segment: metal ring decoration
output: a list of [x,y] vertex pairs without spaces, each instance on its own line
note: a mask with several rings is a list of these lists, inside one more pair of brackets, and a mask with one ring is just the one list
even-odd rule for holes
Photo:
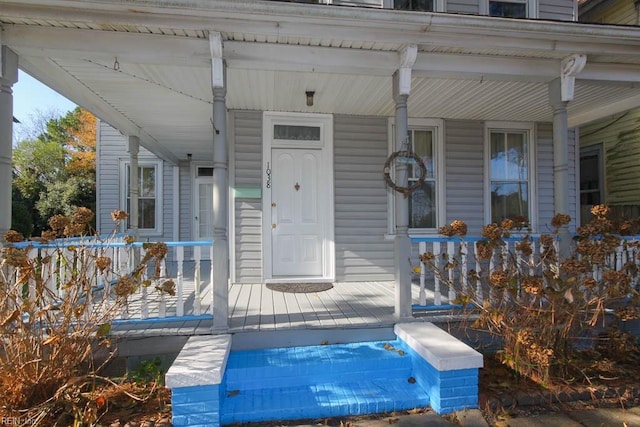
[[[396,151],[389,156],[384,165],[384,180],[387,185],[394,190],[401,193],[406,197],[424,184],[427,172],[425,164],[419,156],[410,151]],[[402,187],[395,184],[391,178],[391,173],[392,169],[391,165],[394,160],[399,157],[402,158],[409,158],[415,160],[420,170],[420,174],[416,182],[407,187]]]

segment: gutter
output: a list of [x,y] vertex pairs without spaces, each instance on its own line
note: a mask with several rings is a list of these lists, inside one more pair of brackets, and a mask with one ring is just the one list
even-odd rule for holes
[[526,20],[469,15],[423,12],[412,12],[386,9],[307,4],[259,0],[96,0],[19,0],[0,0],[0,19],[11,18],[22,21],[26,19],[57,19],[63,21],[128,23],[132,25],[163,25],[169,28],[184,28],[217,31],[216,21],[223,20],[228,23],[235,21],[240,25],[244,22],[271,22],[275,28],[284,23],[307,25],[327,25],[327,19],[335,26],[371,31],[384,30],[405,33],[409,32],[465,34],[470,35],[497,35],[546,41],[607,42],[640,46],[640,28],[636,26],[597,25],[563,21]]

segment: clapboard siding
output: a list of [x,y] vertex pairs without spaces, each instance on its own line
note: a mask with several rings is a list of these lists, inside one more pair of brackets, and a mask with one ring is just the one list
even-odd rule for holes
[[446,8],[447,12],[451,13],[472,14],[479,14],[479,0],[448,0],[446,3]]
[[537,144],[536,148],[537,154],[537,190],[539,231],[547,233],[550,229],[551,220],[555,214],[554,201],[553,153],[553,127],[551,123],[538,123],[536,131],[537,139]]
[[446,209],[447,224],[456,219],[465,221],[468,226],[469,235],[478,235],[485,224],[484,203],[484,123],[477,121],[446,121],[445,126]]
[[574,21],[574,0],[540,0],[539,5],[539,18],[543,19],[570,21]]
[[612,206],[640,205],[640,170],[637,166],[640,162],[640,129],[638,125],[640,121],[640,110],[636,109],[622,114],[615,118],[597,122],[581,128],[580,142],[583,147],[602,143],[604,149],[605,191],[605,202]]
[[[97,160],[99,164],[97,180],[97,198],[100,211],[97,215],[97,228],[102,233],[111,233],[114,229],[114,223],[111,217],[111,211],[125,208],[121,204],[121,196],[125,190],[120,185],[120,177],[121,163],[129,161],[127,137],[105,122],[99,121],[98,133]],[[173,168],[168,164],[161,162],[162,198],[161,215],[158,219],[162,225],[162,235],[155,234],[148,236],[160,240],[171,240],[173,236]],[[158,161],[157,157],[141,146],[138,157],[140,165],[147,161]],[[143,232],[140,237],[146,237]]]
[[97,228],[100,233],[110,233],[115,226],[110,214],[114,210],[120,208],[119,175],[119,158],[126,154],[126,146],[124,146],[124,137],[115,129],[100,120],[98,125],[97,146],[97,175],[96,179],[97,183],[96,193],[97,197],[97,205],[100,209],[96,216],[96,224]]
[[[235,265],[236,273],[235,280],[239,283],[258,283],[262,281],[262,204],[261,199],[246,199],[236,198],[234,202],[235,216]],[[256,188],[262,188],[262,113],[255,111],[231,111],[232,122],[234,138],[233,146],[234,166],[234,182],[235,188],[249,187]]]
[[600,5],[593,8],[586,13],[581,13],[579,20],[582,22],[597,23],[603,23],[627,25],[638,25],[636,9],[634,0],[615,0],[613,1],[605,2]]
[[382,176],[381,169],[388,155],[387,140],[387,119],[376,117],[335,116],[334,123],[335,226],[336,281],[382,280],[392,280],[394,276],[394,268],[393,241],[385,240],[388,224],[387,215],[387,193]]
[[192,219],[195,215],[192,211],[192,190],[193,183],[192,181],[191,170],[189,162],[180,162],[179,176],[180,202],[179,204],[180,208],[179,239],[185,241],[192,240],[194,236],[192,232]]

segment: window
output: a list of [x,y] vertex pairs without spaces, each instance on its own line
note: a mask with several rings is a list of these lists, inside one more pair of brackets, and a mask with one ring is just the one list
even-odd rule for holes
[[489,183],[489,222],[499,224],[505,219],[519,217],[524,217],[531,225],[533,222],[532,213],[533,187],[531,181],[533,166],[533,148],[531,142],[532,128],[526,129],[507,126],[501,127],[488,126],[488,156],[489,162],[488,169]]
[[394,9],[404,10],[423,11],[434,11],[434,0],[394,0]]
[[526,18],[526,4],[522,3],[515,3],[507,1],[489,1],[489,16],[499,17],[514,18]]
[[[138,229],[142,232],[161,232],[161,217],[160,213],[161,205],[161,179],[162,175],[161,161],[156,162],[140,162],[138,169],[138,184],[139,188],[138,205]],[[121,185],[123,197],[122,205],[127,213],[131,213],[130,186],[130,165],[127,161],[123,166],[124,171]],[[126,226],[131,227],[130,222]]]
[[[436,232],[444,218],[444,204],[442,200],[444,191],[443,156],[444,155],[442,146],[443,136],[443,128],[441,120],[417,119],[409,119],[408,143],[412,151],[421,158],[426,168],[426,173],[423,185],[411,193],[408,199],[409,207],[409,226],[412,234],[419,234],[425,232]],[[408,180],[410,186],[419,180],[420,170],[412,161],[408,166]],[[390,234],[393,234],[395,223],[395,215],[390,226]],[[394,191],[392,197],[404,197]],[[395,143],[392,142],[391,152],[395,151]],[[392,138],[394,133],[393,125],[390,130]],[[392,199],[389,205],[396,206]]]
[[603,179],[602,144],[586,147],[582,149],[580,155],[580,194],[581,216],[580,215],[581,224],[586,224],[593,218],[590,212],[593,205],[603,204]]
[[480,14],[496,17],[515,18],[526,18],[533,19],[537,18],[537,4],[538,0],[505,0],[499,1],[485,0],[481,0],[480,5]]

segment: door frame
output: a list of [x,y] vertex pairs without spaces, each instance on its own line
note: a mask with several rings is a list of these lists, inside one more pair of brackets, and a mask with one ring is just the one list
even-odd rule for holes
[[[333,116],[329,114],[318,114],[271,112],[263,112],[263,149],[262,162],[263,166],[262,187],[262,239],[263,279],[265,283],[274,282],[319,282],[334,281],[335,277],[334,209],[333,151]],[[268,170],[272,164],[271,154],[273,148],[308,149],[320,149],[322,153],[322,159],[319,171],[327,185],[326,200],[321,200],[320,205],[326,207],[322,213],[326,219],[325,240],[323,244],[323,264],[321,277],[273,277],[272,266],[271,209],[271,191]],[[273,129],[276,124],[307,126],[320,126],[320,141],[288,140],[273,140]]]

